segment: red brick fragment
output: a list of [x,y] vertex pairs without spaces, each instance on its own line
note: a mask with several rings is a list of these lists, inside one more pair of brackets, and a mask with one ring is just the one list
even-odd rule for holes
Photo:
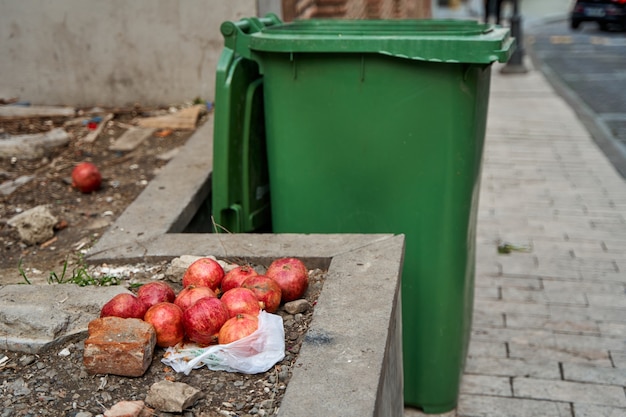
[[153,326],[139,319],[110,317],[96,319],[90,322],[88,328],[89,336],[85,342],[83,362],[88,372],[94,374],[113,374],[123,376],[137,377],[143,375],[151,364],[156,340],[156,334]]
[[145,406],[143,401],[120,401],[113,406],[104,413],[104,417],[152,417],[154,410],[150,408]]

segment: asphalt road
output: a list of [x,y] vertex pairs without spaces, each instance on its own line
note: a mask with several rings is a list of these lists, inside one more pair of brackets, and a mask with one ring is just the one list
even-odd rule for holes
[[626,178],[626,31],[601,31],[595,23],[583,23],[577,31],[570,29],[568,20],[560,20],[535,24],[526,30],[526,52],[532,57],[534,65],[542,70],[555,88],[571,105],[599,145],[622,176]]

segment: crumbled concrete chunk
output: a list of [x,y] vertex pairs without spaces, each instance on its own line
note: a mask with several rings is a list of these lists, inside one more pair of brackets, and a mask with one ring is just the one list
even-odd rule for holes
[[58,223],[58,219],[54,216],[46,205],[40,205],[19,214],[9,219],[8,224],[16,228],[22,241],[29,245],[33,245],[44,242],[54,237],[54,226]]
[[151,386],[146,399],[146,403],[160,411],[169,412],[180,413],[185,409],[191,407],[197,400],[203,396],[201,391],[184,383],[164,380],[156,383]]

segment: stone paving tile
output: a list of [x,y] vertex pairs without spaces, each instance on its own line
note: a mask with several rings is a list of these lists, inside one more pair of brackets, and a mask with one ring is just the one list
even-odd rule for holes
[[484,375],[470,374],[466,372],[463,376],[460,391],[463,394],[493,395],[510,397],[512,394],[510,379],[509,377],[496,376],[490,375]]
[[490,260],[480,260],[480,258],[484,256],[481,254],[477,254],[477,265],[475,270],[476,282],[476,286],[480,283],[483,277],[492,277],[501,275],[499,266],[497,263]]
[[496,313],[474,310],[472,317],[472,325],[475,327],[498,327],[502,328],[505,327],[505,318],[504,314],[500,313]]
[[598,405],[626,408],[626,398],[623,387],[564,381],[547,380],[532,378],[515,377],[512,382],[513,386],[513,392],[515,397],[536,399]]
[[608,260],[616,262],[622,261],[625,255],[625,254],[618,252],[610,252],[606,250],[602,249],[597,250],[589,249],[576,249],[571,252],[575,258],[588,259],[595,259]]
[[480,286],[476,285],[475,288],[474,295],[476,299],[480,298],[490,300],[498,300],[502,298],[500,288],[497,286]]
[[459,417],[456,410],[451,411],[446,413],[432,414],[428,414],[424,413],[420,410],[413,408],[409,407],[405,407],[403,417]]
[[541,276],[552,277],[572,278],[579,277],[582,279],[584,277],[590,278],[596,276],[608,276],[617,274],[619,271],[615,263],[611,260],[589,260],[578,258],[573,258],[561,258],[551,259],[539,258],[537,267],[529,273]]
[[546,292],[558,294],[582,293],[587,294],[612,294],[624,292],[626,288],[626,284],[622,283],[600,281],[596,282],[550,279],[544,278],[542,281],[542,285]]
[[[537,257],[531,253],[519,253],[515,252],[507,256],[506,255],[500,256],[497,259],[502,275],[513,276],[520,275],[525,276],[538,275],[534,273],[537,269]],[[512,240],[506,239],[507,242],[511,242],[513,244],[518,243]]]
[[542,279],[538,277],[521,277],[499,276],[495,277],[479,276],[476,280],[476,287],[485,286],[491,287],[514,288],[533,290],[539,290],[543,288],[542,283]]
[[498,343],[479,341],[481,340],[470,339],[468,350],[468,357],[478,357],[501,358],[507,358],[507,347],[505,343]]
[[625,277],[626,271],[626,260],[624,260],[624,256],[621,256],[621,258],[616,258],[614,261],[617,268],[623,275],[622,276],[623,279],[621,281],[626,283],[626,275]]
[[623,310],[607,308],[587,306],[576,306],[554,305],[549,305],[548,307],[550,315],[557,320],[592,320],[614,322],[626,322],[626,315]]
[[506,302],[534,303],[543,304],[547,304],[548,302],[546,295],[543,289],[531,289],[507,288],[503,288],[501,292],[502,294],[502,300]]
[[547,289],[544,284],[544,292],[549,304],[552,305],[571,305],[586,306],[589,304],[585,293],[581,291],[571,290],[555,290],[548,288]]
[[625,254],[626,252],[626,240],[622,238],[623,239],[607,239],[603,241],[605,247],[607,252],[611,252],[619,254]]
[[531,360],[508,358],[480,357],[468,357],[465,369],[465,373],[472,374],[479,374],[510,377],[521,376],[545,379],[561,379],[561,374],[559,364],[556,360],[539,360],[529,359]]
[[617,351],[611,350],[610,352],[610,356],[612,360],[613,365],[617,368],[624,369],[626,369],[626,350],[624,351]]
[[523,345],[530,345],[540,347],[556,347],[556,337],[558,336],[551,331],[542,329],[533,329],[523,328],[519,329],[505,328],[496,328],[482,327],[484,328],[473,327],[471,337],[475,340],[499,342],[503,343],[508,342]]
[[566,380],[582,382],[587,382],[600,384],[617,385],[626,386],[626,372],[622,369],[607,367],[601,367],[578,363],[569,363],[565,362],[562,364],[563,374],[563,378]]
[[615,263],[617,269],[615,272],[605,271],[594,271],[592,270],[581,273],[581,279],[585,281],[611,282],[614,283],[626,283],[626,272],[621,272],[626,270],[626,268],[620,267],[620,263],[616,262]]
[[506,314],[505,319],[507,328],[524,328],[547,329],[559,333],[586,334],[598,336],[604,333],[597,322],[592,320],[556,320],[550,316],[523,315],[521,314]]
[[480,310],[492,312],[525,314],[548,315],[549,313],[548,305],[539,303],[498,300],[476,299],[474,306],[475,310]]
[[611,357],[607,349],[566,349],[561,347],[551,346],[542,346],[516,343],[514,342],[507,342],[508,353],[508,357],[517,359],[536,360],[546,360],[563,361],[579,363],[588,363],[597,366],[609,367],[612,366]]
[[600,331],[603,336],[614,337],[626,337],[626,322],[622,323],[606,322],[600,322],[599,325]]
[[604,349],[609,350],[626,350],[626,338],[622,337],[602,337],[584,334],[578,335],[564,334],[560,333],[558,334],[554,334],[554,338],[557,347],[568,349],[581,349],[600,350]]
[[544,401],[529,399],[510,398],[493,396],[467,395],[461,394],[457,417],[547,417],[572,417],[570,404],[562,402]]
[[622,292],[621,293],[607,294],[588,294],[587,298],[589,301],[590,306],[595,306],[607,308],[611,308],[622,309],[623,314],[626,316],[626,293]]
[[620,408],[604,406],[585,404],[580,404],[576,403],[573,404],[574,416],[577,417],[626,417],[626,408]]

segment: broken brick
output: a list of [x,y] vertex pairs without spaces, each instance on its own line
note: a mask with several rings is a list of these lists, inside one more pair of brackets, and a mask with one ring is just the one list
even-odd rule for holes
[[145,406],[143,401],[120,401],[114,405],[104,413],[104,417],[152,417],[154,410]]
[[156,334],[153,326],[139,319],[111,317],[106,317],[90,321],[88,328],[89,336],[85,342],[83,362],[88,372],[94,374],[110,374],[135,377],[142,376],[151,364],[156,341]]

